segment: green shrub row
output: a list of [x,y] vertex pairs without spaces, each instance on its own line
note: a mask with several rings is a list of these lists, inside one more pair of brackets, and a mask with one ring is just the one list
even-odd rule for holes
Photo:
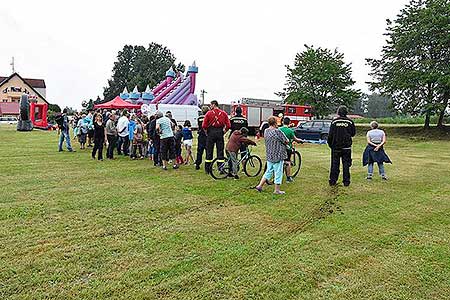
[[[382,124],[424,124],[425,122],[425,117],[423,116],[412,117],[406,116],[396,116],[396,117],[374,118],[368,118],[354,119],[354,122],[357,123],[362,124],[369,123],[374,120]],[[432,116],[431,119],[431,124],[436,124],[438,120],[438,116]],[[450,122],[450,117],[447,116],[444,120],[444,123],[449,124]]]

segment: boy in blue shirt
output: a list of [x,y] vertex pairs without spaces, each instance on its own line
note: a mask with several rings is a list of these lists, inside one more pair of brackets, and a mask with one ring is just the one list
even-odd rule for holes
[[186,120],[184,124],[184,128],[182,129],[183,141],[183,145],[185,149],[186,153],[185,160],[184,164],[188,165],[190,161],[194,161],[192,153],[193,137],[191,129],[191,124],[189,120]]

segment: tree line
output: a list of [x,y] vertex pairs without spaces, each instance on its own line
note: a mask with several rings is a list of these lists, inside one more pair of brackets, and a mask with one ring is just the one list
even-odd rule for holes
[[389,117],[389,114],[401,114],[414,116],[425,115],[425,128],[430,127],[431,116],[438,115],[437,126],[442,128],[445,115],[449,107],[450,87],[450,0],[412,0],[400,12],[394,20],[387,20],[386,37],[386,44],[383,48],[379,59],[368,58],[367,62],[371,69],[372,82],[368,83],[373,95],[363,95],[360,91],[353,88],[354,82],[351,76],[351,65],[344,63],[344,55],[336,50],[323,49],[305,45],[305,50],[295,56],[293,67],[287,66],[286,84],[282,92],[278,93],[288,103],[313,105],[317,116],[325,116],[333,112],[338,105],[353,107],[355,112],[364,113],[370,112],[370,117]]
[[[412,0],[399,13],[394,20],[387,20],[386,42],[378,59],[368,58],[367,63],[371,69],[370,74],[373,80],[367,83],[372,94],[367,95],[352,86],[356,83],[352,78],[351,64],[344,62],[344,54],[339,51],[306,45],[304,50],[295,55],[293,66],[287,66],[285,89],[275,94],[282,97],[286,103],[312,105],[316,116],[320,118],[325,117],[334,112],[338,105],[347,105],[356,113],[371,117],[388,117],[396,115],[425,116],[425,127],[429,128],[431,116],[438,115],[437,124],[440,128],[444,123],[444,118],[449,107],[450,87],[450,0]],[[183,72],[184,65],[175,63],[176,57],[168,48],[152,42],[148,47],[125,45],[118,55],[112,70],[112,76],[104,90],[104,99],[90,100],[89,105],[109,101],[122,92],[125,87],[130,91],[137,85],[142,92],[147,85],[154,86],[163,78],[170,67]]]
[[150,43],[148,47],[140,46],[125,45],[122,50],[118,52],[117,60],[114,64],[112,71],[112,78],[108,80],[108,86],[104,88],[103,98],[107,101],[112,99],[122,92],[125,87],[131,92],[136,85],[140,91],[144,91],[147,85],[152,87],[158,84],[164,77],[167,70],[171,67],[177,71],[184,72],[185,68],[183,64],[179,63],[175,65],[176,57],[168,48],[156,43]]

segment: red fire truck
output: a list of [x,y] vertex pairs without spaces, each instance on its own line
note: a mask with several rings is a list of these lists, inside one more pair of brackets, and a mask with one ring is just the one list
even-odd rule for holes
[[281,112],[284,117],[288,117],[291,119],[291,123],[295,125],[312,119],[312,107],[305,105],[284,104],[278,100],[269,100],[246,98],[242,98],[242,99],[232,104],[232,114],[234,114],[235,110],[239,105],[242,108],[243,114],[248,120],[249,128],[252,132],[256,132],[265,120],[266,121],[271,116],[278,116]]

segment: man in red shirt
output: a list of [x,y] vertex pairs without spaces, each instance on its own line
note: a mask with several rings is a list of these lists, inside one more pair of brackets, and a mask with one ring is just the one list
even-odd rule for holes
[[202,128],[206,131],[207,135],[206,148],[205,171],[210,174],[211,170],[211,163],[213,159],[213,155],[214,145],[216,145],[217,150],[217,157],[219,160],[219,162],[224,161],[224,134],[229,130],[230,126],[230,121],[228,115],[222,110],[218,108],[218,103],[216,100],[212,100],[210,106],[210,111],[207,112],[205,116],[202,124]]

